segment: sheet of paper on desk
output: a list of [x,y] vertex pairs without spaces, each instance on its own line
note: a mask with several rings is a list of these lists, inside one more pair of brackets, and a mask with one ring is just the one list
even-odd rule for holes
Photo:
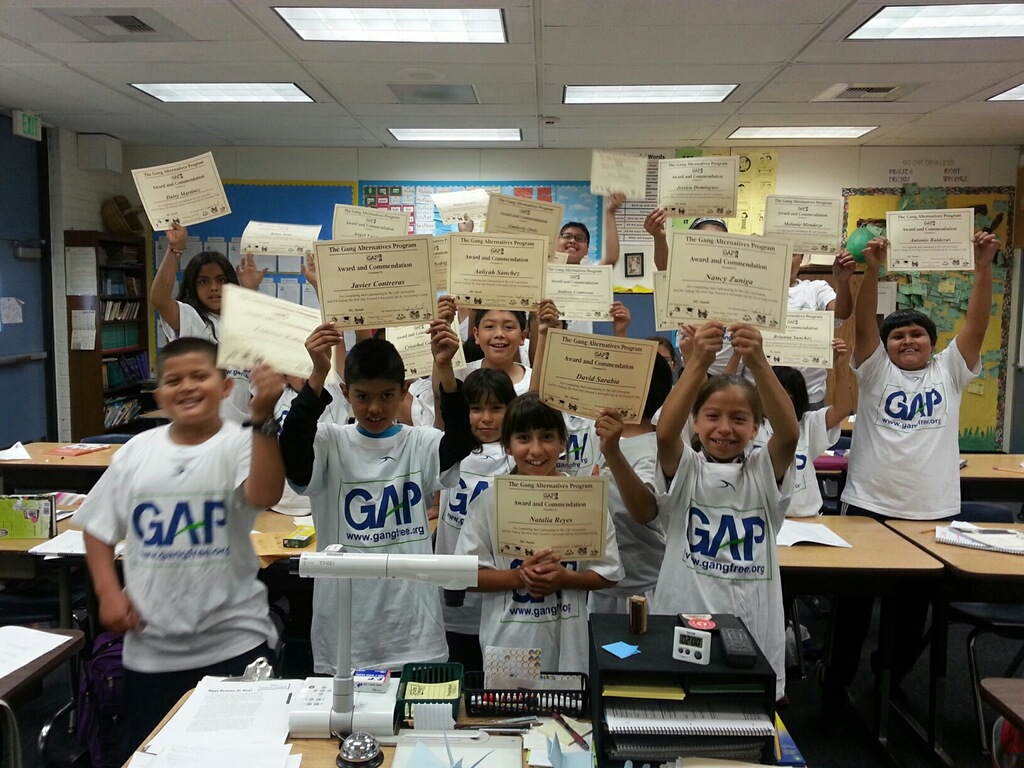
[[18,626],[0,626],[0,677],[10,674],[63,644],[72,639],[63,635],[40,631]]
[[[563,766],[573,766],[572,762],[566,762],[566,758],[571,761],[584,759],[589,762],[579,764],[589,766],[592,759],[591,751],[583,749],[570,740],[568,744],[562,744],[559,738],[553,738],[544,734],[536,727],[523,736],[523,748],[528,750],[528,765],[543,768],[554,768],[550,755],[550,751],[553,747],[553,743],[557,743]],[[589,729],[585,727],[578,731],[582,733]]]
[[435,737],[422,741],[418,740],[412,745],[401,741],[396,748],[391,768],[522,768],[522,740],[517,736],[490,736],[486,742],[478,744],[468,744],[464,741],[449,740],[441,741]]
[[216,746],[228,744],[264,745],[271,744],[284,744],[288,730],[288,703],[303,681],[295,680],[271,680],[259,682],[236,682],[207,677],[203,679],[186,702],[147,746],[146,751],[157,752],[174,744],[186,744],[198,746]]
[[[76,557],[85,555],[84,531],[68,529],[55,536],[31,548],[28,553],[48,559],[67,556]],[[124,548],[124,542],[119,542],[115,547],[115,556],[120,556]]]
[[181,744],[173,744],[158,752],[154,761],[150,764],[150,768],[249,768],[286,768],[290,757],[291,745],[247,745],[235,744],[224,746]]
[[9,448],[4,450],[0,450],[0,461],[19,460],[26,460],[32,458],[21,442],[17,442]]
[[848,548],[852,546],[840,536],[823,524],[809,523],[802,523],[788,518],[783,524],[777,536],[777,546],[790,546],[802,542],[838,547]]

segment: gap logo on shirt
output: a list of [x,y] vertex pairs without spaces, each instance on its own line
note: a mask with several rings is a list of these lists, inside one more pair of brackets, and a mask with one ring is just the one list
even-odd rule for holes
[[428,537],[423,492],[419,484],[413,479],[406,477],[348,488],[341,500],[342,528],[342,543],[362,547],[383,546],[403,539],[418,540]]
[[947,410],[945,393],[941,386],[935,386],[925,390],[910,392],[893,385],[888,385],[883,393],[876,418],[876,424],[882,427],[903,431],[940,428],[945,424]]
[[[530,595],[526,589],[516,589],[510,591],[511,599],[502,618],[502,622],[509,621],[515,622],[532,621],[547,622],[564,618],[579,616],[579,606],[570,601],[563,603],[563,590],[558,590],[545,597],[535,597]],[[571,571],[578,571],[578,563],[574,561],[563,561],[561,565]],[[520,558],[510,562],[510,569],[519,568],[523,562]],[[543,604],[551,597],[555,598],[554,604]]]
[[443,513],[443,518],[445,522],[453,527],[461,529],[470,503],[489,487],[490,483],[489,479],[470,480],[473,485],[471,490],[465,478],[460,478],[458,487],[450,490],[447,495],[448,503]]
[[723,508],[705,510],[695,505],[691,505],[688,516],[687,529],[687,540],[688,546],[684,552],[684,559],[688,567],[708,576],[733,580],[764,580],[771,576],[767,573],[765,563],[770,556],[770,550],[766,551],[768,531],[768,525],[761,509],[745,511]]
[[198,561],[214,559],[225,559],[230,553],[230,546],[214,546],[217,536],[217,530],[226,527],[226,504],[224,500],[207,500],[201,502],[184,500],[174,501],[147,501],[137,504],[131,513],[131,523],[134,533],[142,543],[141,558],[145,560],[168,561]]

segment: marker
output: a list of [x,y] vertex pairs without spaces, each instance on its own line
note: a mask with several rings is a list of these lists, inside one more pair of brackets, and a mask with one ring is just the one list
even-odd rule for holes
[[551,710],[550,714],[555,721],[557,723],[569,733],[575,743],[584,749],[589,751],[590,747],[586,740],[575,731],[556,710]]

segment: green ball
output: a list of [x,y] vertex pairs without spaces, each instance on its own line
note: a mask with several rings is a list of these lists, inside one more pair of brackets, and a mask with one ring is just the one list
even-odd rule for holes
[[846,243],[846,249],[853,257],[856,263],[865,263],[865,259],[863,253],[863,249],[874,236],[866,227],[859,227],[852,232],[849,236]]

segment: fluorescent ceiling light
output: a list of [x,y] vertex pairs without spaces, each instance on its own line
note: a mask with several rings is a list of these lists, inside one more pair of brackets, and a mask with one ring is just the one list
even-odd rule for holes
[[279,6],[273,8],[289,26],[304,40],[362,42],[434,43],[507,43],[502,9],[394,8],[287,7]]
[[520,129],[403,129],[395,128],[387,130],[397,141],[423,141],[438,142],[442,141],[473,142],[522,141]]
[[1024,3],[992,3],[972,5],[938,5],[892,6],[884,7],[864,24],[852,33],[847,39],[854,40],[936,39],[1018,37],[1024,36]]
[[1020,101],[1024,100],[1024,83],[1013,88],[989,98],[988,101]]
[[736,88],[736,84],[708,85],[596,85],[590,86],[568,85],[564,87],[563,104],[626,104],[649,103],[713,103],[722,102]]
[[300,88],[293,83],[131,83],[133,87],[139,89],[163,102],[313,102],[314,100]]
[[736,129],[728,138],[735,139],[826,139],[858,138],[873,130],[879,126],[760,126],[758,127],[744,127]]

